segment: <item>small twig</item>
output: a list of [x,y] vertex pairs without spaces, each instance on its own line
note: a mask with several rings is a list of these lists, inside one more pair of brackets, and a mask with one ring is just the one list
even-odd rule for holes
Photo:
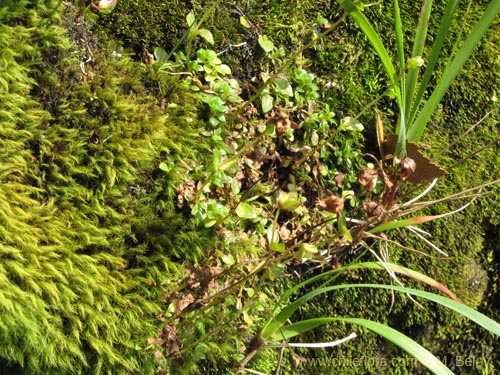
[[[414,204],[414,206],[408,209],[403,212],[398,212],[399,207],[395,207],[387,212],[393,214],[392,218],[395,219],[415,212],[436,204],[439,203],[448,202],[456,200],[462,200],[466,199],[471,198],[471,202],[470,202],[463,207],[457,210],[441,215],[434,216],[436,219],[445,217],[451,215],[460,211],[464,209],[477,198],[487,194],[490,192],[482,192],[483,189],[490,186],[495,185],[500,183],[500,179],[498,179],[493,181],[456,193],[440,199],[425,202]],[[475,191],[479,191],[477,193],[471,194]]]
[[277,367],[275,373],[275,375],[279,375],[281,369],[281,365],[283,360],[283,358],[285,347],[282,347],[279,354],[278,362]]
[[383,1],[384,0],[380,0],[372,3],[366,4],[364,4],[364,8],[365,8],[381,4]]
[[413,228],[411,229],[417,232],[422,235],[424,235],[430,237],[432,236],[431,233],[428,232],[418,227],[410,225],[408,228]]
[[[465,209],[471,204],[479,197],[483,195],[480,188],[478,193],[470,196],[456,197],[452,200],[460,200],[468,198],[472,198],[470,202],[469,202],[457,209],[443,214],[433,216],[433,220],[442,218],[453,215],[460,212]],[[397,217],[401,217],[423,209],[424,208],[428,207],[440,202],[445,201],[450,201],[451,196],[446,199],[428,202],[424,202],[424,203],[413,208],[411,208],[397,215]]]
[[495,139],[479,149],[468,155],[465,158],[458,161],[450,167],[449,168],[449,169],[453,169],[464,163],[481,152],[489,148],[500,141],[500,137],[495,138]]

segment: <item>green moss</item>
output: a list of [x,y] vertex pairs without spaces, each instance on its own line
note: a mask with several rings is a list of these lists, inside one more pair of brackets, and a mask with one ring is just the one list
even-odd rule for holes
[[170,50],[182,36],[185,25],[185,17],[191,7],[190,1],[180,1],[176,0],[168,1],[154,0],[156,1],[142,0],[123,0],[118,2],[116,6],[112,12],[107,14],[99,14],[98,21],[99,28],[109,37],[112,37],[123,41],[125,46],[134,50],[138,56],[142,56],[142,53],[146,50],[151,53],[155,48],[160,47]]
[[[80,35],[99,48],[92,50],[92,60],[79,60],[89,51],[67,41],[61,26],[61,14],[77,16],[71,8],[62,13],[58,2],[25,2],[11,2],[0,14],[2,33],[2,65],[7,68],[0,73],[1,110],[0,233],[0,307],[2,318],[0,325],[0,360],[22,366],[24,374],[152,373],[157,366],[153,354],[145,350],[148,337],[156,334],[161,292],[155,285],[159,279],[178,269],[178,264],[171,259],[193,259],[198,257],[201,240],[194,227],[172,212],[173,191],[157,188],[158,184],[175,185],[175,175],[158,178],[158,165],[167,155],[173,162],[190,153],[197,136],[189,124],[195,124],[196,107],[189,107],[189,96],[175,79],[161,78],[161,98],[169,103],[182,100],[183,110],[171,110],[169,118],[162,112],[158,97],[149,96],[147,90],[154,86],[158,91],[158,79],[153,77],[150,68],[133,62],[126,56],[113,56],[114,46],[107,46],[95,40],[83,19],[65,19],[71,36]],[[170,241],[157,246],[155,230],[170,231]],[[79,34],[75,31],[79,27],[85,29]]]

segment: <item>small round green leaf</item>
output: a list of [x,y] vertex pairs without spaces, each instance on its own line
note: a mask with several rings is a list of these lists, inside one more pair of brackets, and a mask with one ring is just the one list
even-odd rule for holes
[[236,262],[234,256],[230,254],[229,254],[222,255],[221,259],[224,264],[231,266],[235,264]]
[[191,27],[195,22],[195,17],[193,12],[191,12],[186,16],[186,20],[189,27]]
[[231,70],[229,66],[225,64],[221,64],[217,66],[216,65],[216,70],[221,74],[225,75],[229,75],[231,74]]
[[164,63],[167,60],[168,56],[167,52],[162,48],[156,48],[154,51],[154,55],[157,61]]
[[205,29],[198,29],[196,33],[204,39],[210,44],[213,45],[214,43],[214,39],[212,34],[209,30]]
[[278,78],[276,79],[277,89],[282,93],[288,96],[292,97],[293,95],[293,89],[287,79],[283,78]]
[[159,168],[164,171],[166,172],[170,172],[171,168],[169,165],[164,162],[162,162],[159,164]]
[[299,250],[309,253],[317,253],[319,252],[316,246],[308,243],[301,243],[299,246]]
[[277,200],[278,206],[281,209],[285,210],[292,211],[296,209],[302,205],[301,199],[297,193],[298,192],[280,192]]
[[254,207],[249,204],[245,202],[241,202],[237,207],[235,211],[238,217],[244,219],[253,219],[257,218],[257,215]]
[[270,39],[265,35],[260,35],[258,39],[258,42],[262,49],[267,53],[271,52],[274,48],[274,45]]
[[355,119],[350,117],[344,117],[340,122],[339,130],[348,131],[362,131],[364,128],[362,124]]
[[243,27],[247,28],[251,28],[251,26],[247,19],[242,15],[241,14],[239,21],[240,19],[240,23]]
[[266,94],[262,96],[262,110],[265,114],[266,113],[272,110],[274,104],[274,100],[272,96],[268,94]]

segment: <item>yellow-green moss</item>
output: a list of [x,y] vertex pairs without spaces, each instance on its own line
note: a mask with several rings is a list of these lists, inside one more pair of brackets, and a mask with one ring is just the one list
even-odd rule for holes
[[[1,27],[2,71],[0,75],[1,102],[0,123],[1,140],[0,205],[0,362],[20,366],[24,374],[153,373],[157,365],[152,353],[146,350],[147,338],[156,334],[162,294],[156,283],[180,266],[170,258],[195,259],[201,252],[201,243],[206,244],[185,218],[178,218],[172,210],[172,190],[156,187],[176,185],[163,176],[157,176],[158,165],[167,154],[172,161],[190,153],[196,137],[189,124],[195,124],[196,108],[189,105],[189,96],[176,79],[153,78],[151,70],[134,62],[121,50],[121,55],[110,45],[96,41],[83,19],[66,19],[67,30],[61,27],[61,17],[79,17],[74,9],[65,10],[56,1],[25,1],[2,4]],[[159,98],[148,95],[148,89],[158,90],[161,81],[162,99],[170,102],[182,100],[184,108],[171,111],[169,120],[161,111]],[[170,242],[157,247],[147,235],[155,223],[167,222],[161,230],[170,230]],[[73,44],[64,36],[71,26],[70,38],[80,35],[88,39],[90,45]],[[85,29],[83,33],[75,33],[78,26]]]

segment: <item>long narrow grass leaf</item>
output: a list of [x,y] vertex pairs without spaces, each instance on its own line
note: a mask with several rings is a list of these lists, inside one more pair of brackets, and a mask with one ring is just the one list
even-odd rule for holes
[[416,359],[424,366],[437,375],[453,375],[453,372],[449,369],[436,357],[426,349],[410,338],[398,331],[390,327],[380,323],[364,319],[352,318],[341,318],[340,320],[345,322],[362,326],[370,330],[383,337],[407,352]]
[[401,17],[400,9],[398,0],[394,0],[394,17],[396,37],[396,45],[399,62],[399,74],[403,79],[404,75],[405,67],[404,44],[402,24]]
[[352,267],[355,269],[370,269],[389,270],[406,276],[422,282],[440,291],[456,301],[461,303],[461,301],[455,294],[442,284],[436,280],[420,272],[395,264],[386,262],[382,264],[379,262],[365,262],[357,265],[357,267]]
[[334,322],[343,322],[353,324],[364,327],[383,337],[407,352],[435,374],[448,375],[454,373],[449,369],[437,358],[433,354],[410,338],[398,331],[386,325],[376,322],[364,319],[356,318],[330,317],[323,317],[314,319],[306,320],[291,324],[284,327],[280,330],[280,334],[276,336],[276,340],[280,341],[288,339],[310,330],[319,326]]
[[372,45],[380,59],[389,77],[389,79],[392,85],[397,86],[397,74],[388,52],[382,42],[378,34],[369,21],[356,5],[350,0],[337,0],[338,2],[359,26]]
[[437,106],[456,77],[460,72],[463,66],[470,56],[482,37],[496,17],[500,10],[500,1],[493,0],[488,6],[480,20],[476,24],[464,43],[450,64],[443,73],[441,78],[431,96],[419,113],[414,123],[412,123],[408,130],[408,139],[418,142],[423,134],[425,127]]
[[401,220],[397,220],[384,223],[380,224],[368,231],[368,233],[373,234],[379,233],[384,231],[393,230],[393,229],[406,227],[410,225],[417,225],[434,220],[440,218],[439,214],[436,216],[419,216],[407,219]]
[[354,262],[345,266],[333,269],[314,276],[304,281],[285,291],[280,300],[285,301],[292,295],[302,288],[312,283],[322,280],[328,280],[321,286],[325,286],[332,283],[336,278],[336,276],[348,271],[367,269],[376,269],[385,271],[387,268],[391,271],[399,273],[425,283],[430,286],[439,290],[453,299],[460,302],[460,299],[451,291],[438,281],[420,272],[395,264],[387,262],[383,265],[378,262],[362,262],[360,263]]
[[314,290],[299,298],[293,302],[283,308],[276,316],[271,318],[265,325],[262,329],[261,336],[264,340],[268,340],[276,334],[294,312],[301,306],[308,301],[316,296],[337,288],[333,287],[327,287],[325,288],[319,288]]
[[406,122],[405,124],[406,117],[405,92],[406,88],[405,79],[405,64],[404,47],[403,32],[399,4],[398,0],[394,0],[394,24],[396,36],[396,45],[399,64],[399,80],[400,94],[401,98],[398,102],[399,110],[399,116],[396,131],[398,135],[398,139],[395,150],[395,155],[401,158],[405,158],[406,146]]
[[481,313],[473,309],[462,303],[453,300],[447,297],[424,291],[410,288],[392,285],[374,284],[351,284],[350,287],[362,288],[364,287],[385,289],[398,291],[427,299],[461,314],[495,335],[500,336],[500,324]]
[[433,43],[432,48],[427,60],[427,64],[419,86],[418,91],[415,97],[414,103],[410,112],[409,124],[413,123],[423,97],[426,91],[437,63],[450,27],[458,4],[458,0],[450,0],[448,2],[442,18],[440,26]]
[[[415,58],[423,55],[424,48],[428,29],[428,25],[433,3],[433,0],[423,0],[414,41],[411,58]],[[409,123],[409,115],[411,111],[413,99],[419,73],[419,67],[409,68],[407,77],[405,93],[406,122]]]
[[500,336],[500,324],[477,311],[461,303],[446,297],[424,291],[400,286],[380,284],[343,284],[334,286],[318,288],[312,291],[299,298],[283,308],[274,318],[270,319],[261,332],[261,336],[265,341],[276,335],[278,331],[282,330],[286,322],[297,309],[308,301],[317,296],[335,290],[353,288],[372,288],[393,290],[424,298],[444,306],[463,315],[494,334]]

